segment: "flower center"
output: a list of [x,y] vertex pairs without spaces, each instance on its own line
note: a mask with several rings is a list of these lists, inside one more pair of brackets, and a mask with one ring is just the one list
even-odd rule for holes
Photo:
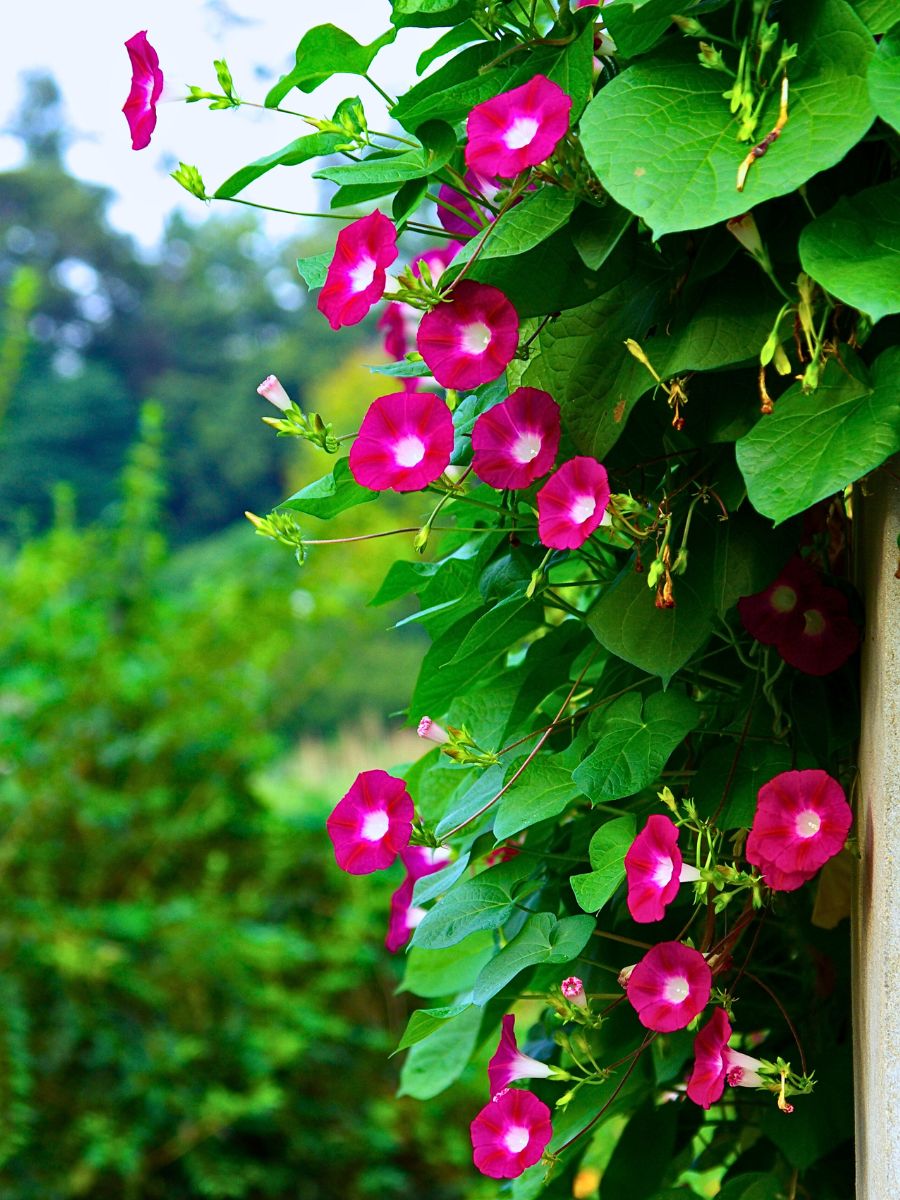
[[805,839],[815,836],[819,831],[821,827],[821,819],[818,813],[813,810],[805,810],[797,816],[795,823],[795,829],[798,836]]
[[786,585],[782,585],[774,589],[771,598],[771,603],[774,610],[780,613],[789,613],[795,608],[797,601],[797,594],[794,589]]
[[376,263],[372,258],[366,257],[359,262],[349,273],[351,289],[353,293],[360,293],[370,286],[374,280],[376,269]]
[[363,840],[371,842],[379,842],[388,831],[390,823],[388,813],[382,809],[368,812],[363,821],[361,829],[361,836]]
[[826,627],[826,622],[821,612],[815,609],[809,609],[804,612],[805,627],[804,632],[806,635],[815,636],[822,634]]
[[511,150],[525,147],[531,143],[538,129],[538,122],[535,118],[517,117],[507,129],[503,136],[503,141],[507,148]]
[[653,874],[652,878],[657,887],[664,888],[669,884],[674,873],[674,861],[670,858],[664,858],[659,860]]
[[688,997],[690,993],[690,987],[688,981],[685,977],[676,977],[668,979],[663,989],[663,998],[670,1004],[677,1005],[683,1003]]
[[409,435],[397,442],[394,448],[394,457],[398,466],[408,468],[417,466],[425,456],[425,447],[423,441],[414,435]]
[[528,1144],[530,1137],[529,1131],[526,1127],[520,1126],[512,1126],[505,1134],[503,1138],[503,1143],[505,1147],[510,1153],[515,1154],[520,1153]]
[[540,436],[534,433],[525,433],[518,437],[512,448],[512,456],[519,464],[526,464],[532,462],[540,452],[542,443]]
[[581,524],[593,516],[596,508],[596,499],[592,496],[585,495],[577,497],[572,504],[570,510],[570,517],[574,524]]
[[462,351],[468,354],[477,355],[483,354],[490,344],[492,335],[490,328],[483,322],[477,321],[461,327],[459,340]]

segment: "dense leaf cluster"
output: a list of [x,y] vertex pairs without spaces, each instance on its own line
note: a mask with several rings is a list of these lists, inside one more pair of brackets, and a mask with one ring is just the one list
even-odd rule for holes
[[[546,390],[562,408],[561,462],[583,454],[604,461],[613,491],[612,520],[573,551],[546,551],[537,538],[535,488],[498,492],[459,472],[425,490],[441,495],[416,541],[434,557],[393,566],[375,603],[414,593],[431,642],[409,702],[409,717],[438,719],[455,737],[404,771],[424,842],[452,846],[453,862],[416,883],[415,902],[423,911],[406,956],[405,986],[430,1002],[410,1023],[401,1092],[427,1101],[452,1085],[513,1006],[530,1025],[528,1052],[586,1077],[563,1096],[557,1082],[532,1087],[555,1109],[549,1155],[496,1194],[612,1197],[842,1198],[850,1194],[849,1023],[844,935],[845,860],[835,859],[814,886],[781,897],[747,879],[744,846],[761,785],[783,771],[820,768],[852,789],[857,728],[854,665],[804,674],[744,630],[735,602],[766,588],[793,555],[802,554],[860,618],[846,575],[850,486],[900,448],[895,318],[900,302],[896,281],[896,4],[820,0],[799,4],[689,2],[674,19],[668,0],[615,0],[599,15],[593,6],[496,0],[393,0],[393,30],[367,48],[328,25],[304,35],[294,68],[269,95],[270,107],[340,69],[368,77],[378,47],[408,25],[446,29],[418,62],[419,80],[389,108],[404,135],[370,135],[355,96],[343,164],[317,173],[337,186],[332,206],[377,203],[401,231],[423,229],[442,185],[466,191],[463,151],[470,111],[541,74],[571,98],[571,129],[547,161],[504,186],[434,293],[406,281],[404,297],[432,309],[464,278],[502,290],[521,319],[519,351],[501,379],[446,396],[457,434],[451,466],[469,467],[474,420],[520,385]],[[618,974],[662,939],[688,941],[714,963],[716,1002],[732,1011],[747,1046],[816,1082],[790,1116],[767,1092],[732,1091],[706,1115],[683,1096],[692,1057],[691,1031],[649,1035],[623,1000]],[[713,887],[682,889],[663,921],[649,930],[631,920],[623,889],[625,852],[661,794],[697,834],[697,868],[724,870]],[[373,499],[340,460],[330,476],[299,491],[263,531],[305,552],[295,514],[332,515]],[[228,193],[267,170],[330,150],[308,137],[229,179]],[[594,1019],[586,1023],[561,1001],[560,980],[573,973],[584,979]],[[403,379],[428,373],[415,354],[382,372]],[[324,282],[328,259],[300,265],[311,287]],[[458,751],[475,741],[479,761]]]

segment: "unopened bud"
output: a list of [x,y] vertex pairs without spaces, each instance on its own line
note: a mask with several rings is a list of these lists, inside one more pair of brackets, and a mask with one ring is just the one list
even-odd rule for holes
[[432,741],[438,744],[446,744],[449,740],[449,735],[446,730],[428,716],[423,716],[420,721],[417,728],[417,734],[420,738]]
[[191,194],[202,200],[208,199],[202,177],[198,169],[194,166],[181,162],[178,168],[171,173],[171,177]]
[[637,964],[631,964],[622,968],[618,976],[618,982],[620,987],[626,989],[629,980],[634,969]]
[[704,33],[704,27],[695,19],[675,14],[672,14],[670,19],[680,30],[685,36],[698,36]]
[[565,998],[573,1004],[580,1008],[588,1009],[588,1004],[582,980],[578,977],[572,976],[565,979],[561,982],[560,987],[562,993]]
[[257,393],[283,412],[291,408],[292,402],[282,384],[275,375],[270,375],[257,387]]
[[726,228],[752,256],[762,259],[766,256],[759,231],[752,212],[747,212],[726,222]]
[[667,785],[663,790],[657,793],[659,800],[668,807],[673,814],[677,813],[677,804],[674,795]]
[[708,69],[726,72],[728,69],[725,64],[721,52],[713,45],[709,43],[701,41],[699,45],[698,57],[700,65]]

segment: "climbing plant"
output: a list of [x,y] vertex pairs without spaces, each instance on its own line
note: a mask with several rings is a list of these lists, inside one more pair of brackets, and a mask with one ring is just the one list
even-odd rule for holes
[[[323,316],[336,330],[376,314],[385,339],[384,391],[346,432],[322,414],[301,412],[274,378],[259,389],[280,411],[268,424],[322,448],[325,472],[253,525],[297,554],[337,553],[350,571],[371,536],[412,540],[421,560],[394,563],[372,604],[411,595],[431,641],[409,699],[408,718],[423,738],[423,757],[393,772],[363,771],[327,822],[338,864],[353,874],[395,871],[398,886],[385,919],[388,949],[405,956],[403,986],[424,999],[404,1034],[400,1093],[427,1101],[450,1087],[483,1046],[492,1052],[482,1111],[472,1113],[473,1166],[518,1200],[541,1196],[844,1200],[852,1191],[850,1045],[846,931],[862,606],[846,577],[855,505],[865,478],[900,447],[897,239],[898,34],[897,0],[695,0],[616,0],[600,8],[584,0],[392,0],[388,32],[367,46],[330,24],[308,30],[264,107],[299,118],[309,131],[208,191],[198,168],[182,163],[174,178],[203,200],[232,200],[267,172],[316,159],[341,225],[334,252],[297,263]],[[416,525],[327,539],[319,523],[393,491],[421,498]],[[411,28],[435,30],[408,90],[394,100],[377,81],[377,53]],[[130,117],[136,148],[150,137],[161,70],[145,36],[136,34]],[[316,88],[335,73],[355,75],[388,106],[384,132],[375,132],[357,95],[326,116],[304,113]],[[187,100],[233,109],[245,103],[222,60],[216,92],[192,86]]]

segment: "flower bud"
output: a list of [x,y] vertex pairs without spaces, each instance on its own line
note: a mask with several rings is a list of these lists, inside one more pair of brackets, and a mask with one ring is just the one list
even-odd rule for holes
[[257,393],[283,412],[291,408],[292,401],[276,375],[270,375],[257,387]]
[[574,976],[565,978],[561,983],[560,988],[563,996],[571,1003],[580,1008],[587,1009],[588,1005],[587,999],[585,995],[583,983],[580,978]]
[[765,254],[760,234],[752,212],[747,212],[726,222],[726,228],[741,244],[750,254],[757,258],[763,258]]
[[417,730],[417,734],[420,738],[434,742],[437,744],[444,744],[450,741],[449,736],[446,730],[428,716],[423,716],[418,724]]

